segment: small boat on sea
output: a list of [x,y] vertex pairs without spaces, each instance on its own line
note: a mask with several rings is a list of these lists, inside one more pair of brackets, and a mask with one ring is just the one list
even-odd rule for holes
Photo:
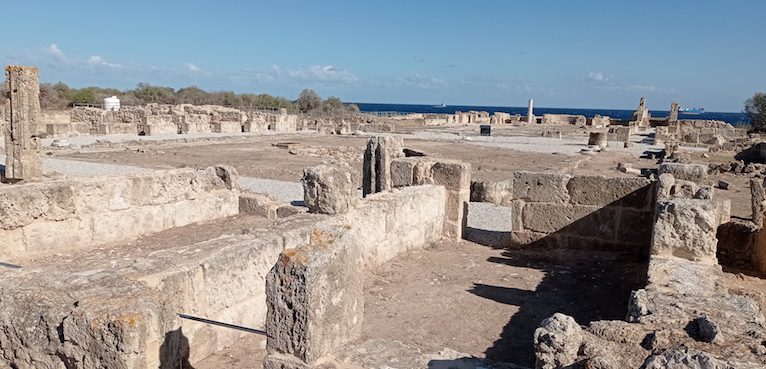
[[439,105],[433,105],[434,108],[446,108],[447,106],[443,100],[442,103]]
[[704,113],[704,108],[699,107],[687,108],[683,107],[679,108],[679,113],[684,114],[691,114],[695,115]]

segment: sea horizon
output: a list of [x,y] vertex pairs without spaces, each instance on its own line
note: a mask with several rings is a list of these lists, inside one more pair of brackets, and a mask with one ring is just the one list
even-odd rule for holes
[[[453,114],[459,111],[486,111],[490,113],[501,112],[512,114],[526,115],[528,107],[468,105],[448,105],[444,107],[436,105],[418,104],[370,103],[352,102],[363,112],[370,113],[392,112],[403,113],[446,114]],[[593,108],[572,108],[544,107],[534,107],[535,115],[552,114],[566,114],[583,115],[589,118],[598,115],[624,120],[629,120],[635,110],[623,109]],[[720,112],[706,111],[700,114],[690,114],[680,113],[679,118],[691,120],[717,120],[724,121],[733,125],[748,125],[748,116],[742,112]],[[669,116],[669,110],[650,110],[652,117],[665,117]]]

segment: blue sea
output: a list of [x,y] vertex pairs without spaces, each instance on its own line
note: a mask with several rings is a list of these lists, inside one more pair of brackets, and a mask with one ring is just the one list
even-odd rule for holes
[[[527,107],[472,106],[452,105],[442,107],[430,105],[400,104],[356,103],[362,112],[386,112],[409,113],[422,113],[453,114],[458,111],[466,112],[471,110],[478,111],[486,111],[490,113],[503,112],[514,114],[526,115]],[[547,113],[554,114],[567,114],[582,115],[589,117],[600,115],[623,120],[630,120],[634,110],[594,109],[560,108],[554,108],[534,107],[534,113],[539,116]],[[720,120],[735,125],[748,125],[748,117],[742,113],[718,112],[706,112],[702,114],[680,114],[679,119],[691,119]],[[669,111],[661,111],[651,110],[651,116],[656,117],[665,117],[669,116]]]

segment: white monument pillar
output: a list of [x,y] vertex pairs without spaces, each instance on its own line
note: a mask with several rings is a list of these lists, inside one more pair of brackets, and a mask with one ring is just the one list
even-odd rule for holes
[[535,123],[535,119],[533,111],[533,107],[534,103],[533,104],[533,99],[529,99],[528,104],[527,123],[531,123],[529,124]]

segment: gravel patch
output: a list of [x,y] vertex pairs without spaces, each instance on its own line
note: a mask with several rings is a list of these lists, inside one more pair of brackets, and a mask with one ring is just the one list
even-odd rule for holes
[[296,205],[303,203],[303,191],[302,184],[297,182],[290,182],[248,177],[240,177],[240,184],[243,189],[255,192],[269,194],[276,200],[283,202],[288,202]]

